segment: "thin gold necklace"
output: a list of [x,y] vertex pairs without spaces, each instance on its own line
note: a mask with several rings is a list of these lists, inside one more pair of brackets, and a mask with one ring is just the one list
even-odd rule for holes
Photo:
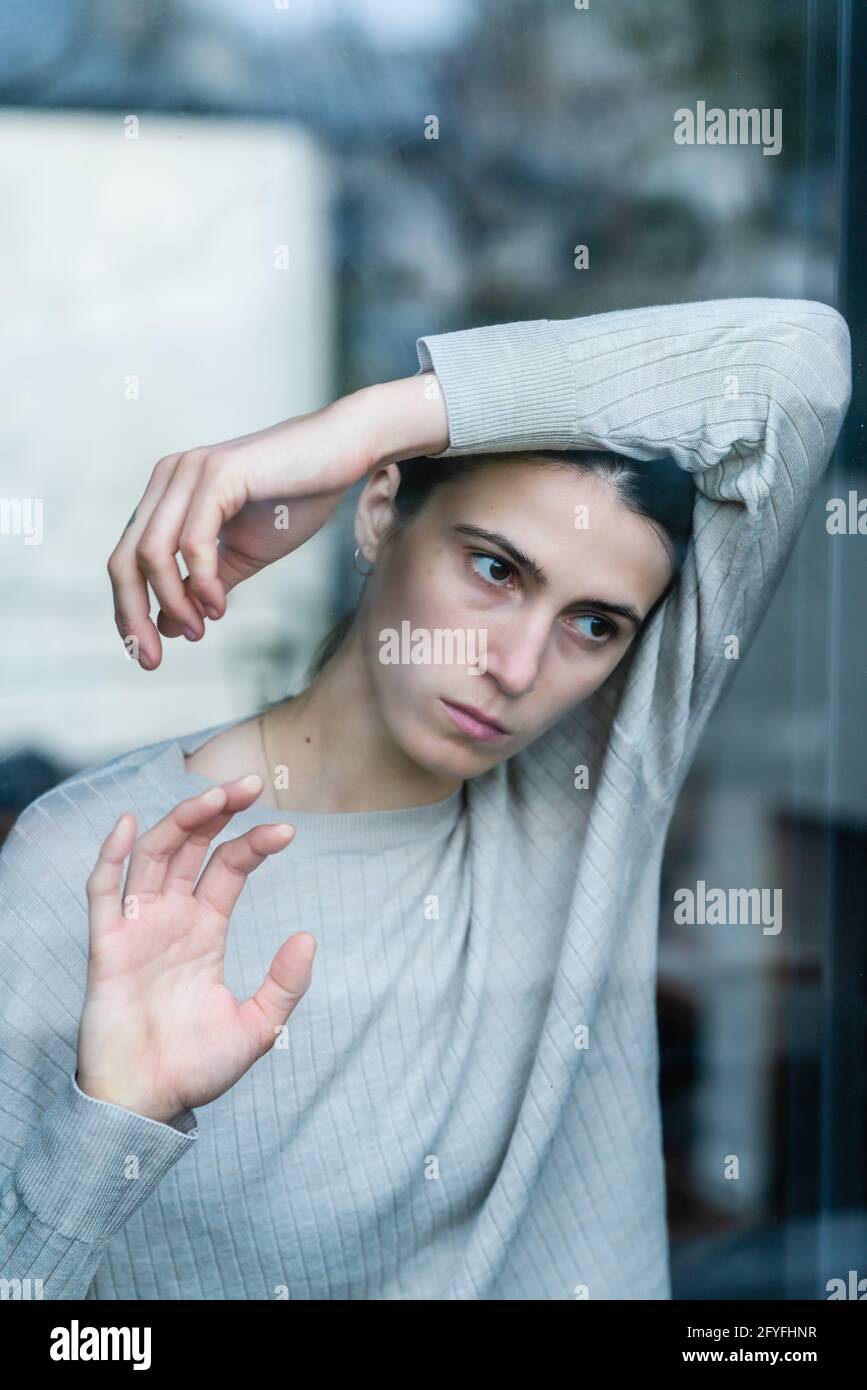
[[265,729],[265,722],[268,712],[264,712],[258,716],[259,728],[266,768],[272,788],[276,804],[279,809],[283,809],[278,793],[271,763],[271,757],[268,746]]
[[[273,748],[269,746],[268,736],[266,732],[266,721],[277,713],[289,703],[293,703],[300,699],[300,695],[292,695],[279,704],[270,707],[261,713],[258,717],[260,736],[266,767],[273,790],[276,806],[281,809],[290,809],[281,798],[275,780],[275,767],[284,765],[272,760]],[[272,725],[274,721],[272,717]]]

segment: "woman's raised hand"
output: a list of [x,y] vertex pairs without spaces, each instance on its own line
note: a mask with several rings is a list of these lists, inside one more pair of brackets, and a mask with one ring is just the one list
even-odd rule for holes
[[[223,1094],[270,1048],[310,984],[316,941],[309,932],[296,932],[281,944],[257,993],[240,1003],[224,983],[224,960],[229,918],[250,872],[290,843],[295,831],[289,825],[261,824],[216,847],[202,870],[211,841],[236,813],[249,807],[262,790],[262,779],[253,775],[180,802],[171,813],[136,840],[136,818],[125,812],[103,843],[87,884],[91,935],[86,990],[78,1041],[77,1084],[89,1096],[111,1102],[166,1123],[185,1109],[207,1104]],[[120,887],[127,854],[130,861],[123,892]]]
[[[163,658],[160,638],[184,635],[195,642],[204,635],[204,614],[215,620],[224,614],[228,590],[301,545],[325,523],[344,493],[370,466],[370,452],[348,408],[348,401],[218,444],[164,457],[155,466],[143,496],[107,563],[113,590],[115,623],[131,654],[146,669],[155,669]],[[150,619],[149,583],[160,605],[157,624]],[[176,557],[179,551],[189,572],[182,577]]]
[[[220,619],[226,611],[226,594],[236,585],[302,545],[327,521],[347,489],[378,465],[425,452],[438,452],[449,444],[445,407],[434,373],[361,389],[319,410],[222,443],[165,456],[156,465],[140,501],[108,561],[116,625],[131,655],[146,669],[155,669],[163,659],[160,635],[198,641],[204,634],[204,617]],[[160,605],[156,625],[150,618],[149,583]],[[189,573],[182,576],[176,557],[180,552]]]

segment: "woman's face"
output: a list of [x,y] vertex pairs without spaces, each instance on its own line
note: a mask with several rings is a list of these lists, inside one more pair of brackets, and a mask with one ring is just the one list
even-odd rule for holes
[[[437,487],[416,517],[385,541],[400,473],[392,464],[370,477],[357,507],[356,538],[375,569],[365,586],[356,621],[368,677],[382,721],[404,753],[421,766],[446,777],[473,778],[526,747],[604,682],[635,640],[642,622],[671,579],[672,569],[664,543],[648,521],[625,508],[611,484],[593,474],[504,459]],[[506,731],[497,733],[460,712],[469,705]]]

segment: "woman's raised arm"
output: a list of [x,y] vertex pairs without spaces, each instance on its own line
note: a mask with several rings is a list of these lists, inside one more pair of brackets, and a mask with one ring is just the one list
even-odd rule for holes
[[618,716],[619,733],[638,750],[647,787],[665,798],[687,767],[711,709],[755,633],[831,456],[851,395],[850,339],[846,322],[834,308],[814,301],[753,298],[721,300],[618,311],[564,320],[521,322],[423,338],[417,344],[421,370],[434,369],[447,404],[450,444],[443,456],[524,449],[606,448],[648,463],[667,454],[693,475],[697,491],[692,540],[679,584],[651,619],[637,649]]

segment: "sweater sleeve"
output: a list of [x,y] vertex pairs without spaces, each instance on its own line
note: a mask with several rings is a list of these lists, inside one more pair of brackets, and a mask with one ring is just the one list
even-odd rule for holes
[[647,463],[667,455],[695,477],[693,534],[679,582],[648,621],[635,648],[593,700],[596,716],[616,718],[620,748],[640,770],[647,790],[667,799],[686,773],[708,716],[755,634],[833,451],[851,396],[850,338],[846,322],[833,307],[814,301],[754,298],[708,301],[610,312],[572,319],[520,322],[421,338],[416,345],[421,370],[435,370],[443,391],[449,422],[449,447],[436,457],[529,449],[604,448]]
[[84,882],[92,866],[89,838],[95,847],[110,827],[111,811],[106,807],[106,829],[90,826],[86,849],[82,850],[77,808],[56,788],[21,814],[0,854],[0,1288],[3,1298],[77,1299],[85,1297],[107,1245],[171,1167],[197,1140],[196,1114],[188,1109],[168,1125],[86,1095],[78,1088],[76,1072],[77,1035],[86,982],[88,931]]

